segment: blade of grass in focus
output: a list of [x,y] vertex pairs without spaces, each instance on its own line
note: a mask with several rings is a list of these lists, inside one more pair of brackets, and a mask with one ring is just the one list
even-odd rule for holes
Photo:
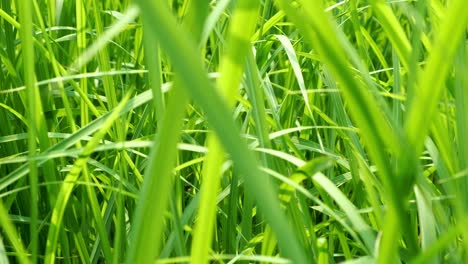
[[[33,157],[37,151],[37,130],[39,129],[36,122],[41,120],[40,115],[42,108],[39,100],[37,87],[35,85],[36,81],[34,63],[34,48],[32,32],[33,32],[32,11],[32,6],[31,1],[24,0],[19,2],[21,20],[21,35],[24,42],[23,49],[23,56],[25,84],[27,90],[28,114],[28,152],[30,157]],[[37,263],[38,247],[38,234],[37,230],[38,222],[38,198],[39,200],[38,185],[39,178],[37,162],[31,159],[29,162],[29,169],[30,171],[28,180],[31,187],[30,196],[31,194],[30,206],[31,220],[30,227],[32,263]],[[23,250],[18,253],[23,254]],[[23,255],[20,259],[25,257]]]

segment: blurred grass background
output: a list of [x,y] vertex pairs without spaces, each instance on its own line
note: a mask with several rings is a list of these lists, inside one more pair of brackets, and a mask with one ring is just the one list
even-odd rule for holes
[[1,228],[0,263],[468,263],[468,227],[464,224],[468,211],[468,95],[467,36],[468,14],[464,0],[355,0],[337,1],[235,0],[202,1],[184,0],[160,1],[35,0],[0,0],[0,222]]

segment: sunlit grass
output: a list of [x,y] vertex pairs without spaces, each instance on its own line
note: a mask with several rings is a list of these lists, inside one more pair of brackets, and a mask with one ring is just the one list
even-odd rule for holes
[[183,1],[47,1],[0,1],[0,222],[1,228],[0,262],[21,263],[437,263],[468,263],[468,227],[463,224],[468,212],[467,94],[468,72],[467,38],[468,15],[465,0],[430,0],[269,1]]

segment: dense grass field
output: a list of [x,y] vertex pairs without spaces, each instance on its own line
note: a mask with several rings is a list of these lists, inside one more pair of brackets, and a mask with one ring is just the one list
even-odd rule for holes
[[465,0],[220,0],[122,1],[112,0],[0,0],[0,263],[323,263],[412,263],[468,263],[468,8]]

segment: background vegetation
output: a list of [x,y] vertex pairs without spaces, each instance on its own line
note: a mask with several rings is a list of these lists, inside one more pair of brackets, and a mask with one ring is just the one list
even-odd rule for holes
[[0,222],[1,228],[0,263],[403,263],[468,263],[468,226],[464,223],[468,213],[468,72],[467,37],[468,11],[465,0],[348,0],[340,1],[240,0],[104,1],[0,0]]

